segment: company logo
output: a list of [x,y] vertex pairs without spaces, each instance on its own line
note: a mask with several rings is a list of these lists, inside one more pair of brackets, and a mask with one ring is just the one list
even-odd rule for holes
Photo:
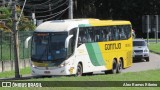
[[2,82],[2,87],[11,87],[11,82]]
[[112,50],[121,49],[121,43],[113,43],[109,44],[105,44],[105,50]]

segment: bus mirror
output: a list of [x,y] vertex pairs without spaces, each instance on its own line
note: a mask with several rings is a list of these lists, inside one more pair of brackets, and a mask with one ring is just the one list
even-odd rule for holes
[[73,36],[74,35],[70,35],[66,38],[65,43],[65,48],[68,48],[69,42],[69,41]]
[[33,37],[31,36],[29,36],[25,41],[25,48],[28,48],[28,44],[29,40]]

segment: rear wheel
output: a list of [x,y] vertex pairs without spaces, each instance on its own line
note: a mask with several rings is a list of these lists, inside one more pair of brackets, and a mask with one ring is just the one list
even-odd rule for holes
[[82,65],[79,63],[77,67],[76,77],[77,76],[82,76],[83,70]]
[[117,73],[121,73],[123,68],[123,64],[121,58],[117,66]]

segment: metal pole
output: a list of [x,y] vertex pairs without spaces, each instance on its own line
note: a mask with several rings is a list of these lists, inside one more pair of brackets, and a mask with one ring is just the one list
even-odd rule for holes
[[2,42],[3,44],[2,39],[3,37],[2,36],[3,34],[1,30],[1,62],[2,60],[2,44],[3,46]]
[[14,3],[13,1],[13,28],[12,33],[13,31],[14,46],[14,55],[15,61],[14,59],[15,63],[15,78],[20,78],[19,69],[19,48],[18,37],[17,24],[17,19],[16,6],[16,2],[17,4],[16,0],[15,1]]
[[147,43],[149,43],[149,36],[150,26],[149,28],[150,23],[149,20],[150,22],[149,17],[149,15],[147,15]]
[[156,15],[156,31],[155,29],[156,35],[156,43],[158,43],[158,31],[159,23],[158,18],[159,20],[158,15]]
[[69,13],[68,11],[69,15],[69,19],[73,19],[73,1],[71,0],[69,0]]
[[51,15],[52,14],[52,10],[51,12],[52,8],[50,3],[49,5],[49,10]]

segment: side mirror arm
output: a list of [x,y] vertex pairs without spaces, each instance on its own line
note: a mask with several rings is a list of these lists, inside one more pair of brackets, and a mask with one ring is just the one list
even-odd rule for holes
[[28,48],[28,44],[29,40],[33,37],[31,36],[29,36],[25,41],[25,48]]
[[70,35],[66,38],[65,43],[65,48],[68,48],[69,42],[69,41],[73,36],[74,35]]

